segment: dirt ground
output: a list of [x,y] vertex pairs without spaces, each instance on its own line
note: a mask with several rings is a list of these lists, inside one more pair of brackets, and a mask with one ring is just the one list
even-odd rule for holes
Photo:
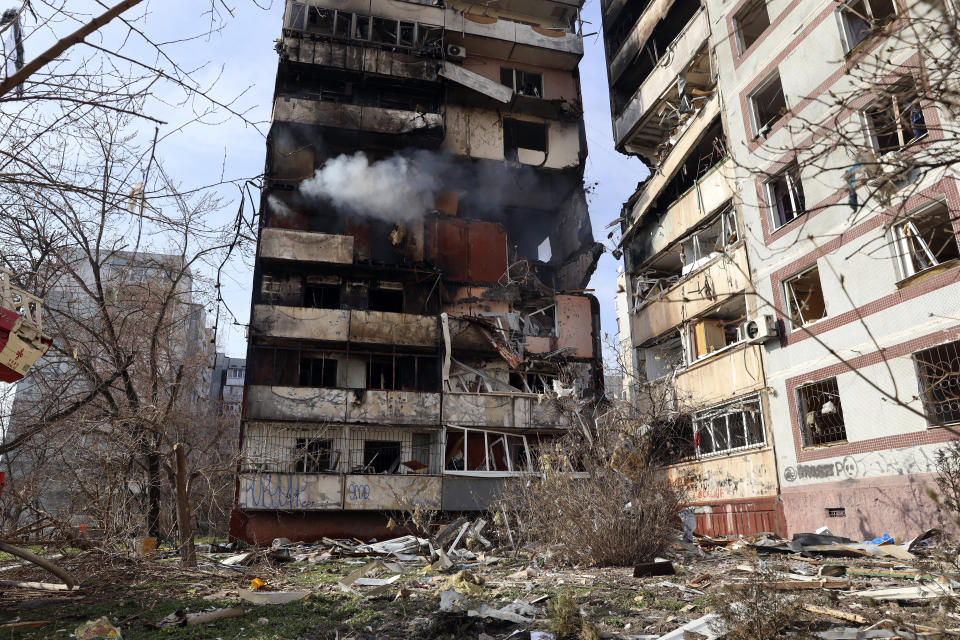
[[[202,554],[198,570],[181,570],[175,553],[150,559],[73,550],[57,562],[80,580],[80,589],[70,592],[0,586],[0,638],[69,638],[81,623],[104,616],[129,639],[177,638],[272,639],[529,638],[531,631],[552,632],[562,638],[561,618],[582,618],[573,637],[657,638],[730,603],[756,601],[762,613],[766,596],[789,603],[792,611],[781,637],[817,637],[817,633],[844,628],[866,629],[888,619],[882,626],[923,632],[928,627],[939,631],[912,637],[959,637],[960,619],[954,612],[954,596],[884,602],[848,595],[855,590],[940,583],[949,595],[953,584],[939,565],[937,577],[924,577],[930,568],[923,556],[912,562],[873,557],[831,558],[800,554],[755,555],[746,548],[707,547],[702,551],[678,549],[671,556],[676,575],[633,578],[633,568],[556,568],[540,556],[514,556],[505,551],[479,553],[473,562],[459,562],[445,571],[429,568],[425,558],[403,562],[399,578],[384,587],[337,584],[369,561],[379,558],[389,566],[378,575],[395,576],[397,559],[390,556],[339,554],[337,548],[292,546],[284,552],[305,559],[280,562],[265,553],[254,554],[251,566],[229,567],[221,563],[235,553]],[[191,613],[242,605],[244,615],[193,626],[158,628],[154,625],[176,611]],[[264,582],[264,591],[305,591],[306,597],[284,605],[253,605],[238,598],[255,577]],[[30,565],[14,568],[9,559],[0,561],[0,580],[51,582],[51,576]],[[519,601],[525,621],[519,622],[469,615],[484,603],[494,610]],[[441,611],[440,593],[451,588],[464,594],[463,610]],[[863,573],[920,572],[916,575],[868,576]],[[861,617],[862,623],[838,618],[835,612]],[[16,625],[31,621],[46,623],[34,629]],[[831,610],[833,614],[810,612],[804,606]],[[558,603],[573,602],[573,610],[563,611]],[[829,577],[851,569],[859,574]],[[686,638],[712,637],[688,632]]]

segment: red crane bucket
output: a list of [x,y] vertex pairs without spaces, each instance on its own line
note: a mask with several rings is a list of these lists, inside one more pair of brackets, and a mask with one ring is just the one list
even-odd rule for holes
[[52,339],[42,334],[42,300],[11,285],[10,273],[0,269],[0,382],[15,382],[23,378],[36,361],[44,354],[52,343]]

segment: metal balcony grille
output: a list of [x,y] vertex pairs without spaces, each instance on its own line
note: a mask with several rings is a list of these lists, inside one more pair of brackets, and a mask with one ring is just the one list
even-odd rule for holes
[[928,419],[935,424],[944,424],[960,422],[960,341],[955,341],[914,353],[914,358],[917,369],[921,394]]
[[842,441],[847,439],[836,377],[801,386],[796,389],[798,403],[800,427],[804,446],[813,446]]

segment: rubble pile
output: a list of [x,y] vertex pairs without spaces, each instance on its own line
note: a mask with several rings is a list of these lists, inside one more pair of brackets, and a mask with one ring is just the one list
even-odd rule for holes
[[[960,636],[960,616],[954,612],[960,585],[955,565],[941,561],[949,543],[934,529],[906,542],[889,536],[865,542],[834,536],[824,530],[783,540],[771,534],[717,538],[695,535],[690,543],[678,536],[669,555],[631,568],[564,568],[554,565],[550,550],[516,549],[488,530],[485,519],[460,518],[423,537],[411,535],[372,541],[322,539],[311,545],[278,538],[270,547],[238,549],[210,548],[202,556],[201,572],[224,576],[228,586],[202,596],[211,606],[178,611],[143,622],[155,629],[205,625],[216,638],[218,626],[246,616],[261,620],[283,615],[285,607],[306,606],[318,599],[352,603],[384,617],[381,625],[365,625],[357,634],[338,632],[340,638],[536,638],[543,640],[583,637],[664,640],[743,638],[731,626],[750,613],[750,603],[759,591],[790,604],[795,613],[775,637],[834,639],[879,638],[935,639]],[[167,552],[154,559],[159,564],[176,562],[176,552]],[[570,635],[568,622],[557,622],[560,615],[573,616],[577,630]],[[563,615],[557,611],[564,601],[571,610]],[[18,616],[10,625],[29,624]],[[117,620],[95,621],[102,624],[118,624]]]

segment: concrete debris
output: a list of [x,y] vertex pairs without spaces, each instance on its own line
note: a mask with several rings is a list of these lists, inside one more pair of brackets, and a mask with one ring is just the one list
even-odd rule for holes
[[684,640],[689,637],[699,637],[691,634],[698,634],[706,640],[715,640],[723,635],[714,630],[720,617],[716,614],[712,613],[692,621],[665,635],[660,636],[659,640]]
[[533,621],[535,617],[524,615],[520,612],[536,614],[536,608],[521,602],[516,602],[500,609],[496,609],[484,603],[480,605],[478,609],[471,609],[466,613],[470,617],[475,617],[490,618],[520,624],[525,624]]
[[239,617],[245,615],[245,610],[240,607],[232,607],[228,608],[222,608],[204,612],[194,613],[186,613],[182,611],[175,612],[167,616],[157,623],[157,628],[170,628],[188,626],[193,626],[208,623],[217,620],[227,618]]
[[238,592],[240,599],[258,605],[281,605],[303,599],[310,595],[310,591],[258,591],[246,589],[240,589]]

